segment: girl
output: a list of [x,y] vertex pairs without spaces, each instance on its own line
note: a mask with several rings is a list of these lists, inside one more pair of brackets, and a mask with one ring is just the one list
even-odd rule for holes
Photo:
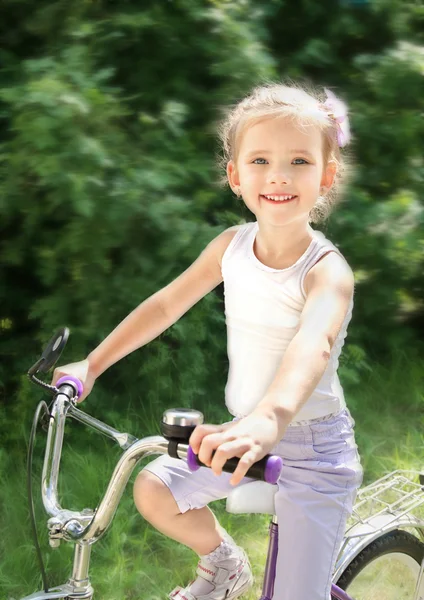
[[[273,600],[329,600],[333,570],[363,472],[354,437],[354,421],[349,412],[337,374],[338,361],[352,313],[354,282],[352,271],[336,246],[309,225],[328,213],[334,198],[335,183],[343,164],[339,148],[347,144],[350,136],[345,105],[327,90],[327,100],[298,86],[268,85],[257,88],[229,112],[221,130],[229,186],[255,216],[256,221],[227,229],[213,240],[188,270],[133,311],[84,361],[56,369],[53,382],[66,373],[75,375],[84,381],[86,397],[98,376],[116,361],[155,338],[219,283],[224,282],[229,364],[225,403],[235,419],[222,425],[203,425],[196,428],[189,441],[193,449],[210,469],[202,468],[191,474],[185,462],[164,455],[149,463],[137,477],[134,488],[134,501],[141,514],[158,530],[193,549],[200,556],[196,578],[184,588],[175,588],[168,596],[173,600],[233,600],[246,592],[253,583],[248,557],[220,525],[207,505],[213,500],[225,498],[233,486],[252,481],[244,476],[251,465],[270,451],[283,457],[284,464],[274,505],[279,522],[279,549]],[[233,475],[222,472],[222,465],[231,457],[241,458]]]

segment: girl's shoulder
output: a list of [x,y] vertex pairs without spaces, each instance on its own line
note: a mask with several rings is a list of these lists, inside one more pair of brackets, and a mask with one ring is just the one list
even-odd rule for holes
[[229,248],[235,241],[236,237],[240,237],[246,230],[250,230],[254,223],[248,223],[243,224],[230,227],[225,230],[215,239],[220,239],[219,250],[219,263],[222,267],[222,260],[225,253]]
[[326,248],[322,256],[311,267],[306,274],[304,282],[304,288],[307,295],[312,287],[323,284],[332,284],[348,288],[354,288],[354,275],[350,266],[345,258],[338,249]]

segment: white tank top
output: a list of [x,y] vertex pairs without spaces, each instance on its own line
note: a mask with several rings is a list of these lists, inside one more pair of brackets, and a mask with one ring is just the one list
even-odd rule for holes
[[[261,263],[254,254],[253,247],[259,224],[253,221],[240,227],[224,253],[222,260],[222,271],[224,286],[227,333],[227,349],[229,361],[229,371],[225,392],[226,404],[229,411],[234,417],[243,417],[250,413],[262,399],[273,380],[288,346],[295,334],[306,299],[304,280],[307,273],[320,258],[330,251],[340,252],[322,233],[311,229],[313,238],[308,248],[295,264],[285,269],[273,269]],[[291,423],[318,418],[343,410],[346,406],[344,395],[337,373],[338,361],[352,314],[353,295],[348,312],[330,353],[330,357],[323,376],[310,397],[297,414]]]

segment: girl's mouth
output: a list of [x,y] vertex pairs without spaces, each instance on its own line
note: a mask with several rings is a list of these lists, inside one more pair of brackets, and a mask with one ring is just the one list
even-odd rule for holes
[[278,204],[284,204],[292,201],[293,200],[297,199],[297,195],[260,195],[260,199],[267,202],[267,203]]

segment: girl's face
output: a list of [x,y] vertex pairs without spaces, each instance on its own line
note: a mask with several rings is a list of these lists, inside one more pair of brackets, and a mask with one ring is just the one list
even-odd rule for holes
[[300,220],[308,222],[309,213],[321,192],[328,190],[333,181],[335,173],[335,164],[331,161],[324,170],[323,157],[323,141],[321,132],[316,126],[301,130],[288,120],[282,117],[265,119],[250,126],[242,133],[236,165],[233,161],[228,162],[227,171],[229,182],[234,192],[238,187],[245,203],[259,221],[275,225],[287,224]]

